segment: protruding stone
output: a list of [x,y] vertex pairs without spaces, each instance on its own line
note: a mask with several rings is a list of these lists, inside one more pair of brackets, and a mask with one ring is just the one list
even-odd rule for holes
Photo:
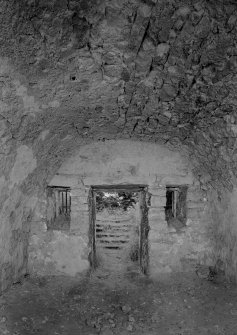
[[182,19],[179,19],[175,22],[174,27],[176,30],[181,30],[183,26],[184,22]]
[[151,206],[154,207],[164,207],[166,203],[166,198],[164,195],[163,197],[159,196],[152,196],[151,199]]
[[[159,87],[163,86],[162,85],[163,80],[158,77],[159,73],[159,71],[154,70],[150,72],[147,78],[143,81],[144,85],[148,86],[149,87],[154,87],[155,85]],[[161,79],[161,83],[160,81]]]
[[184,7],[180,7],[175,13],[174,16],[178,16],[176,17],[180,16],[184,17],[184,18],[189,15],[191,11],[189,7],[187,6],[182,6]]
[[176,32],[172,29],[171,31],[170,29],[169,37],[169,41],[170,43],[174,42],[177,36]]
[[155,47],[153,43],[150,39],[146,38],[143,43],[143,49],[146,51],[154,51],[155,49]]
[[156,56],[162,59],[167,56],[168,52],[169,52],[170,48],[169,44],[163,43],[162,43],[158,45],[156,49]]
[[236,26],[237,22],[237,15],[234,15],[234,14],[229,17],[231,18],[229,18],[227,23],[229,30],[231,30]]
[[162,88],[160,93],[160,97],[162,101],[169,101],[175,98],[177,94],[177,91],[175,87],[169,84],[164,84]]
[[145,17],[145,18],[150,16],[151,14],[151,7],[147,5],[143,5],[139,7],[138,11],[141,16]]

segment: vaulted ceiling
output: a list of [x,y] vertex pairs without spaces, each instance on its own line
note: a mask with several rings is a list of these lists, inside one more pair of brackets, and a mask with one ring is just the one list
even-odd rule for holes
[[14,159],[16,145],[22,143],[32,147],[38,160],[37,172],[28,185],[40,184],[43,176],[50,175],[68,154],[79,145],[95,140],[126,138],[157,142],[185,152],[189,155],[200,181],[218,187],[219,182],[230,190],[237,174],[236,112],[237,104],[237,4],[235,0],[69,0],[0,0],[0,22],[1,32],[0,55],[1,109],[0,113],[1,131],[1,153],[3,157],[0,168],[6,175]]

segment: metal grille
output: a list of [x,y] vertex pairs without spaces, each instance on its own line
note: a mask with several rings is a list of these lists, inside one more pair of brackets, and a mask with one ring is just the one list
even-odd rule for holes
[[69,215],[71,210],[71,201],[70,190],[68,189],[64,190],[58,190],[59,204],[59,209],[58,207],[59,213],[60,214],[62,214]]
[[69,216],[71,211],[71,199],[70,188],[66,187],[50,186],[47,187],[47,192],[48,200],[51,199],[51,204],[54,208],[54,218],[55,218],[63,214]]

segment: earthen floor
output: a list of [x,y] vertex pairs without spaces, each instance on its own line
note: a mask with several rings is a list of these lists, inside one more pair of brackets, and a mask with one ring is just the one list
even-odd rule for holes
[[237,287],[233,285],[222,283],[217,284],[197,277],[196,274],[190,275],[184,274],[165,276],[156,281],[132,275],[128,278],[108,277],[98,274],[82,279],[63,277],[56,277],[26,278],[22,283],[16,284],[7,292],[0,297],[0,334],[21,335],[29,335],[33,334],[44,335],[90,335],[94,334],[109,335],[117,334],[176,335],[237,335]]

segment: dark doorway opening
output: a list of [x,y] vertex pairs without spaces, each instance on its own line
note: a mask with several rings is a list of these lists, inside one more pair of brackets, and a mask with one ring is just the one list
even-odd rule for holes
[[93,268],[100,268],[110,272],[124,273],[137,271],[146,274],[148,273],[148,231],[149,233],[147,198],[147,187],[142,185],[105,186],[93,186],[90,191],[89,197],[90,217],[90,228],[91,264]]
[[166,189],[166,203],[165,210],[166,220],[169,226],[172,226],[178,231],[186,226],[187,214],[186,200],[187,196],[187,186],[183,185],[184,186],[167,186]]
[[186,206],[187,190],[187,186],[167,186],[166,189],[166,204],[165,208],[166,220],[169,221],[169,219],[174,218],[178,218],[184,225],[185,223],[187,218],[186,211],[187,213]]

